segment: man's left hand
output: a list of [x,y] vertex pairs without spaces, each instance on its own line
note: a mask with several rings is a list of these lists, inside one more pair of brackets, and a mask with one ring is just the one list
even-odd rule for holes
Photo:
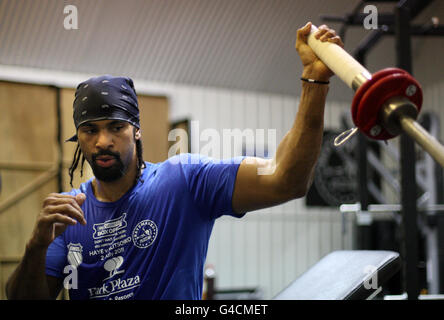
[[[335,74],[319,59],[307,43],[307,39],[310,33],[312,24],[309,22],[303,27],[297,30],[297,38],[295,47],[301,59],[304,68],[302,76],[304,77],[322,81],[328,81],[331,76]],[[323,42],[329,42],[337,44],[343,48],[344,45],[340,37],[336,35],[336,31],[325,25],[321,25],[318,29],[320,29],[314,34],[315,38]]]

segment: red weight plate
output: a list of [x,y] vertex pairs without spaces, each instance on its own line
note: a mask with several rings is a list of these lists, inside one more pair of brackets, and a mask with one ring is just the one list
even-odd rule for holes
[[[356,126],[369,137],[373,139],[386,140],[395,137],[383,129],[378,135],[374,136],[370,135],[370,131],[375,125],[379,124],[379,112],[384,103],[389,99],[396,96],[402,96],[407,98],[417,106],[419,112],[422,105],[422,91],[420,85],[414,78],[404,71],[403,73],[393,73],[381,78],[372,84],[363,95],[359,102],[355,119]],[[407,88],[412,85],[416,86],[416,92],[407,94]]]
[[405,73],[407,72],[403,70],[398,68],[386,68],[384,69],[379,71],[373,74],[371,79],[369,80],[359,87],[354,96],[352,103],[351,111],[352,113],[352,118],[355,123],[356,124],[355,120],[357,115],[357,112],[360,101],[362,97],[370,86],[377,81],[382,78],[388,75],[395,73]]

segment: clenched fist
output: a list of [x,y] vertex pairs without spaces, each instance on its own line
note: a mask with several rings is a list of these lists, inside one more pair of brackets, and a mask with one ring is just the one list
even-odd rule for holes
[[[304,27],[298,29],[295,47],[301,59],[304,68],[302,77],[324,81],[328,81],[333,74],[333,73],[316,55],[306,42],[311,30],[311,22],[308,22]],[[327,41],[338,45],[344,48],[344,45],[341,39],[334,30],[325,25],[321,25],[318,31],[314,34],[315,38],[323,42]]]
[[74,196],[55,193],[50,193],[43,203],[43,207],[38,217],[30,240],[28,246],[46,249],[56,237],[63,233],[68,226],[77,224],[77,222],[86,225],[84,214],[80,206],[82,205],[86,198],[85,194],[81,193]]

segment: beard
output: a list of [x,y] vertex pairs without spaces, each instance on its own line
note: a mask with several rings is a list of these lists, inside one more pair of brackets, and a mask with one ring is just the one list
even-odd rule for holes
[[[99,180],[105,182],[110,182],[115,181],[119,179],[125,175],[128,169],[129,164],[124,164],[120,156],[120,153],[107,150],[104,150],[97,153],[91,155],[92,160],[88,161],[92,169],[94,176]],[[115,163],[108,167],[103,167],[98,165],[96,161],[97,157],[101,156],[105,156],[105,155],[114,157]]]

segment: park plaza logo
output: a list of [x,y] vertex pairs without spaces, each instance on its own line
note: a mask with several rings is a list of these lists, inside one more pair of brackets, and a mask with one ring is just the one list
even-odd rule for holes
[[124,260],[122,256],[117,256],[119,257],[114,257],[106,261],[104,265],[104,269],[109,272],[109,276],[108,277],[104,279],[104,281],[112,278],[116,275],[124,272],[125,270],[118,270],[121,266],[122,265]]
[[103,298],[113,294],[124,292],[135,288],[139,286],[141,281],[139,275],[133,277],[119,278],[113,278],[117,275],[125,272],[125,270],[120,270],[120,269],[125,259],[121,256],[117,256],[107,260],[102,267],[109,273],[108,277],[103,279],[103,284],[99,287],[87,288],[91,299]]

